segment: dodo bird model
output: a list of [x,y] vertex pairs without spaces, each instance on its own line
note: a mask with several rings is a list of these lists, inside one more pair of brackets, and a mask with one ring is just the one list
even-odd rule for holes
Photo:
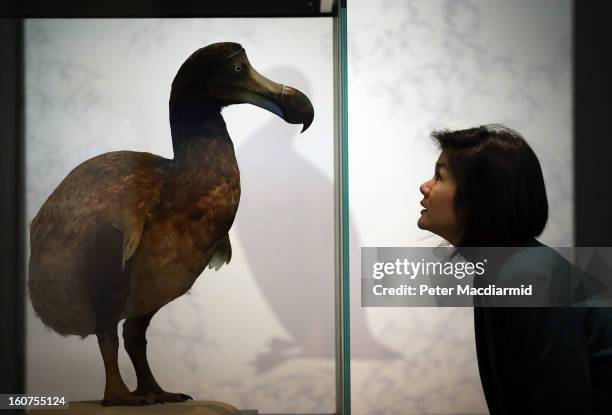
[[[312,105],[307,97],[296,89],[275,83],[265,78],[252,68],[241,45],[234,43],[216,43],[197,50],[181,66],[172,84],[169,107],[174,158],[170,160],[149,153],[125,151],[105,153],[84,162],[71,171],[47,199],[32,222],[30,232],[29,292],[34,309],[44,323],[62,335],[97,335],[106,373],[103,405],[141,405],[159,402],[177,402],[192,398],[184,394],[163,391],[152,374],[146,356],[146,331],[152,317],[161,307],[187,292],[206,266],[216,269],[231,259],[231,247],[228,233],[234,220],[240,199],[240,176],[232,142],[221,114],[222,107],[233,104],[250,103],[273,112],[291,124],[303,124],[303,132],[311,124],[314,114]],[[133,363],[137,377],[137,388],[131,393],[121,378],[118,366],[118,322],[123,319],[124,346]]]

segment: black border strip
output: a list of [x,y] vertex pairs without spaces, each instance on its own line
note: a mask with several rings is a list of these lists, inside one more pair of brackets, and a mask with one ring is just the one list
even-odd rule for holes
[[24,205],[23,90],[23,24],[21,20],[11,19],[0,19],[0,92],[0,174],[0,335],[2,339],[0,343],[1,368],[0,377],[0,393],[24,393],[25,385],[25,306]]
[[107,0],[103,1],[55,0],[4,0],[5,4],[0,6],[0,16],[18,18],[154,18],[161,17],[168,18],[193,17],[332,17],[334,13],[320,13],[320,0],[177,0],[173,1],[165,0]]
[[612,246],[612,131],[607,124],[612,118],[612,57],[610,51],[610,39],[612,39],[612,27],[609,20],[612,15],[612,1],[583,1],[574,1],[574,136],[575,178],[574,182],[575,218],[575,246]]

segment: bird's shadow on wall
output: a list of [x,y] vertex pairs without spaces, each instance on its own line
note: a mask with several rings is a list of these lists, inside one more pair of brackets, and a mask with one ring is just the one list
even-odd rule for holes
[[[267,349],[259,352],[253,364],[256,373],[264,373],[289,360],[303,357],[333,359],[335,355],[335,327],[334,306],[335,302],[334,263],[334,186],[332,181],[316,166],[297,151],[294,141],[308,138],[297,133],[291,138],[278,133],[278,119],[272,118],[266,124],[247,138],[237,149],[242,185],[241,204],[234,231],[242,247],[247,264],[267,303],[290,338],[273,337],[267,340]],[[376,340],[365,319],[365,309],[360,308],[360,296],[351,296],[351,359],[383,359],[398,358],[402,356]],[[279,67],[266,72],[271,79],[283,80],[310,96],[310,89],[306,77],[296,69],[289,67]],[[351,245],[361,246],[355,224],[350,222]],[[356,286],[361,282],[357,270],[351,273],[351,285]],[[333,151],[333,129],[327,133],[330,141],[329,151]],[[313,101],[316,123],[317,105]]]

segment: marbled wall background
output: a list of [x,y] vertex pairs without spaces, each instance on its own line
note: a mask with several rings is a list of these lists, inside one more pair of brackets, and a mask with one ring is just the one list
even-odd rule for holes
[[[255,69],[271,79],[298,88],[309,96],[315,108],[315,119],[310,129],[300,136],[300,126],[290,125],[264,110],[248,105],[228,107],[222,112],[235,145],[242,176],[242,196],[236,222],[230,233],[233,247],[233,261],[217,272],[206,270],[189,293],[166,306],[154,317],[149,333],[149,358],[160,384],[168,390],[188,393],[198,399],[223,400],[241,408],[255,408],[268,413],[333,413],[335,406],[333,210],[333,99],[332,19],[29,20],[26,25],[26,90],[27,218],[30,222],[45,199],[71,169],[84,160],[107,151],[123,149],[146,151],[172,158],[168,113],[168,100],[171,82],[180,64],[197,48],[220,40],[242,42]],[[101,399],[104,389],[104,372],[96,338],[61,337],[45,328],[29,306],[27,337],[27,384],[29,392],[63,394],[72,400]],[[136,377],[126,354],[121,348],[120,367],[127,384],[134,389]]]
[[[377,359],[352,357],[353,414],[389,414],[487,413],[476,363],[471,309],[359,309],[359,246],[406,246],[437,245],[441,240],[415,227],[420,209],[419,185],[431,176],[438,153],[427,136],[435,128],[466,128],[487,123],[503,123],[521,132],[539,156],[544,172],[550,205],[550,219],[541,240],[553,246],[567,246],[573,243],[573,201],[571,23],[571,4],[570,0],[518,1],[488,0],[350,0],[348,12],[348,42],[350,209],[353,234],[351,247],[352,317],[365,321],[368,334],[396,354],[361,351],[363,356],[374,355]],[[352,326],[352,348],[358,349],[362,330]]]

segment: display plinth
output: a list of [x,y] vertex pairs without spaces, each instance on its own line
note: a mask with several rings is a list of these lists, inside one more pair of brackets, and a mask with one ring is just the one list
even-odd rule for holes
[[36,409],[28,411],[27,414],[38,415],[58,415],[60,412],[64,415],[124,415],[143,414],[202,415],[257,415],[259,411],[253,410],[239,410],[228,404],[217,401],[188,401],[180,403],[174,403],[160,404],[145,406],[119,406],[105,407],[101,405],[99,401],[83,401],[79,402],[71,402],[69,409]]

